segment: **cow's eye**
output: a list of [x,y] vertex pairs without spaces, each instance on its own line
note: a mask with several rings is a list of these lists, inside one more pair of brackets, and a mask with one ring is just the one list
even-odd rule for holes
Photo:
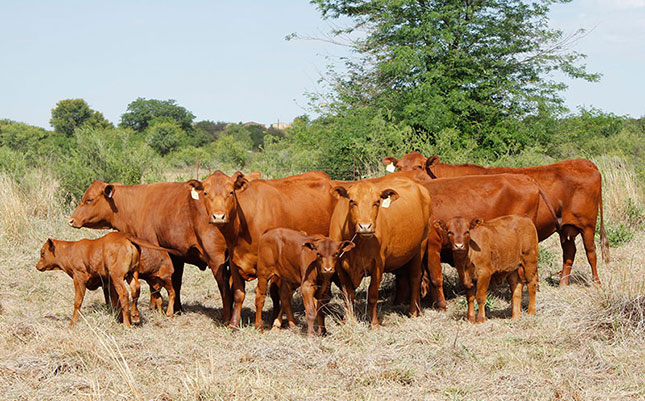
[[415,168],[420,170],[424,167],[421,166],[415,166]]
[[448,230],[448,235],[453,235],[453,232],[449,231]]
[[234,191],[232,191],[228,194],[231,195],[235,194],[234,193]]
[[357,203],[353,200],[350,200],[349,202],[351,206],[355,206],[356,204]]
[[87,198],[86,203],[90,203],[94,201],[94,199],[88,199]]

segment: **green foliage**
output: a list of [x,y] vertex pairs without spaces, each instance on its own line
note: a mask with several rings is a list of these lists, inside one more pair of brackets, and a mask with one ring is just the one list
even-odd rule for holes
[[78,199],[93,180],[97,179],[107,182],[121,182],[125,184],[135,184],[142,183],[146,177],[152,180],[160,180],[159,159],[151,148],[127,130],[120,130],[81,128],[75,132],[75,145],[68,154],[63,156],[61,162],[56,165],[56,172],[60,179],[63,189],[70,197]]
[[212,141],[218,139],[219,135],[226,127],[229,124],[221,121],[215,122],[208,120],[204,120],[194,124],[194,128],[197,130],[200,129],[204,131],[210,135]]
[[617,247],[622,245],[632,240],[635,235],[628,225],[627,225],[622,222],[616,225],[606,225],[606,232],[610,247]]
[[216,160],[228,166],[241,169],[245,167],[251,156],[251,152],[253,148],[253,141],[250,132],[242,124],[230,124],[220,135],[219,139],[208,146],[209,149],[213,154]]
[[195,117],[192,113],[183,107],[176,104],[176,101],[172,99],[167,100],[147,99],[139,97],[127,106],[127,110],[121,117],[120,128],[130,128],[136,131],[141,132],[145,131],[148,127],[151,121],[156,118],[165,117],[173,120],[186,132],[192,130],[192,123]]
[[167,117],[159,117],[150,121],[149,127],[146,131],[148,144],[161,155],[164,156],[177,148],[188,139],[186,134],[181,128],[177,122]]
[[208,149],[204,147],[184,146],[166,156],[166,160],[174,167],[190,167],[195,166],[198,161],[199,163],[200,169],[213,170],[216,165],[212,152]]
[[566,50],[567,40],[560,31],[548,27],[550,4],[567,1],[539,0],[527,2],[520,0],[449,1],[423,0],[311,0],[326,18],[345,18],[351,21],[348,28],[332,32],[342,38],[357,31],[361,33],[351,44],[361,59],[347,62],[348,74],[333,77],[336,100],[332,109],[372,107],[390,116],[394,122],[410,126],[430,144],[438,142],[443,129],[454,129],[469,143],[473,142],[481,153],[490,157],[519,151],[536,140],[530,132],[522,128],[522,120],[528,116],[543,114],[552,115],[564,109],[559,93],[566,86],[545,78],[551,71],[560,70],[570,77],[597,80],[599,76],[586,73],[584,66],[578,64],[583,55]]
[[544,247],[540,246],[539,248],[538,263],[538,267],[543,270],[546,269],[547,271],[552,269],[556,267],[557,263],[557,259],[555,254],[548,249]]
[[4,146],[0,146],[0,172],[5,172],[9,174],[18,181],[22,180],[28,169],[28,164],[25,156],[21,153],[11,149],[10,147]]
[[51,110],[52,115],[50,123],[56,132],[71,137],[76,129],[85,126],[95,128],[110,128],[114,126],[108,121],[104,117],[100,112],[92,110],[86,102],[82,99],[66,99],[58,102],[55,108]]

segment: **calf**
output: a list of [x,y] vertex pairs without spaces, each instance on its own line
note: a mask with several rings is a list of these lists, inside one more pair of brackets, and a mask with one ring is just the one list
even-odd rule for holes
[[466,289],[468,302],[467,318],[470,322],[475,322],[474,303],[474,290],[473,279],[478,283],[476,296],[479,309],[476,322],[485,322],[485,303],[489,284],[492,276],[500,280],[506,278],[510,286],[512,294],[512,319],[518,319],[520,315],[523,284],[528,282],[528,291],[529,297],[528,314],[535,315],[535,296],[538,279],[537,263],[538,257],[538,237],[536,229],[531,219],[523,216],[512,215],[497,218],[484,222],[479,219],[472,219],[470,222],[462,217],[456,217],[445,222],[438,220],[434,222],[435,229],[450,242],[460,279]]
[[[80,309],[86,289],[94,290],[101,286],[107,303],[109,298],[106,284],[110,283],[109,288],[112,304],[115,310],[121,309],[124,325],[129,327],[131,314],[133,323],[139,321],[139,314],[136,308],[140,286],[138,281],[141,252],[140,246],[168,252],[169,250],[151,244],[124,233],[112,232],[98,239],[92,240],[85,239],[78,241],[65,241],[48,239],[41,249],[39,261],[36,266],[38,271],[62,270],[73,279],[75,291],[74,309],[70,326],[75,325],[78,320]],[[155,276],[159,281],[163,282],[169,294],[169,313],[174,300],[171,278],[172,272],[166,276],[156,276],[150,271],[145,271],[144,274],[150,277]],[[133,302],[131,311],[127,289],[124,284],[125,279],[131,285]]]
[[286,312],[290,327],[295,327],[295,321],[291,307],[291,298],[295,289],[300,287],[306,312],[308,329],[307,333],[310,337],[314,332],[314,318],[318,319],[318,334],[322,335],[326,334],[323,309],[329,299],[331,280],[336,271],[336,265],[340,257],[354,247],[354,243],[347,241],[338,241],[322,236],[308,236],[302,232],[284,228],[277,228],[268,231],[261,236],[259,244],[257,270],[258,283],[256,289],[256,328],[261,329],[263,325],[261,316],[266,296],[268,279],[280,281],[280,300],[282,308],[274,318],[274,328],[281,325],[282,311]]

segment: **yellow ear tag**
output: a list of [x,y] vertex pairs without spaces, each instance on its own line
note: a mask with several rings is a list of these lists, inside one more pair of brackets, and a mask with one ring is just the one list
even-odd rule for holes
[[383,207],[381,208],[389,208],[391,201],[390,197],[384,199],[381,206]]
[[386,171],[390,173],[395,172],[395,167],[393,163],[391,163],[386,166]]
[[196,200],[199,200],[199,195],[197,191],[196,192],[195,188],[191,188],[191,197]]

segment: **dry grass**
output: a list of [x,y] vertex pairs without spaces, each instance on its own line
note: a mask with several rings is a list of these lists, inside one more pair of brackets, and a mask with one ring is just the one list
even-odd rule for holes
[[[589,268],[581,251],[575,265],[574,284],[562,291],[550,284],[557,273],[561,252],[555,237],[541,244],[544,255],[555,255],[555,260],[542,263],[537,317],[510,322],[509,293],[505,285],[491,296],[489,321],[479,326],[464,321],[465,303],[453,269],[445,266],[447,294],[450,298],[448,312],[441,313],[425,308],[422,317],[410,319],[403,315],[404,307],[391,307],[391,286],[383,288],[380,309],[383,328],[370,331],[362,315],[358,323],[342,324],[332,319],[329,337],[308,340],[301,331],[255,332],[249,323],[253,318],[253,283],[247,287],[248,296],[243,313],[244,328],[232,333],[219,323],[221,303],[212,275],[187,266],[182,296],[187,312],[170,320],[147,309],[142,301],[143,324],[126,330],[106,311],[100,291],[87,293],[78,327],[69,329],[74,290],[70,279],[60,272],[36,272],[37,251],[48,236],[69,239],[100,236],[100,232],[67,228],[66,215],[53,196],[49,208],[35,207],[30,201],[39,192],[37,186],[21,188],[0,176],[0,222],[3,232],[0,242],[0,298],[5,309],[0,318],[0,395],[9,400],[105,400],[313,399],[542,400],[620,400],[645,398],[645,296],[645,233],[640,232],[626,246],[612,250],[612,263],[599,265],[603,288],[589,286]],[[337,296],[331,310],[338,320],[343,313]],[[296,296],[297,317],[304,326],[302,301]],[[365,291],[358,293],[357,310],[365,310]],[[52,185],[50,178],[42,180],[44,186]],[[147,287],[140,298],[147,299]]]
[[598,167],[602,174],[604,215],[607,220],[615,222],[624,222],[629,220],[629,204],[639,205],[641,209],[645,206],[645,197],[642,190],[635,181],[636,171],[622,159],[615,156],[606,156],[593,159],[593,161]]

